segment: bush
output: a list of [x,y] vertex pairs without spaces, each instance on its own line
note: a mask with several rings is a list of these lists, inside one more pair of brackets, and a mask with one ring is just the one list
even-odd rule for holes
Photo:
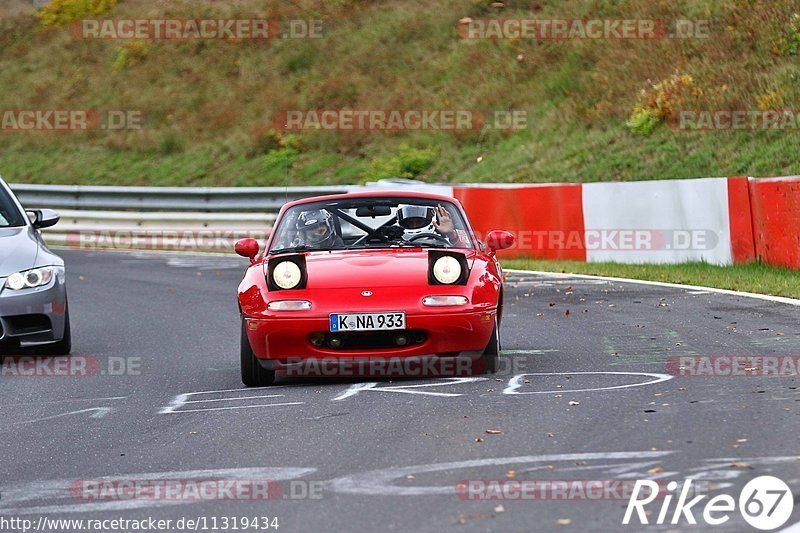
[[109,12],[115,7],[117,0],[51,0],[36,13],[42,27],[47,28],[64,26],[80,19],[89,18],[99,16]]
[[435,149],[431,147],[421,149],[417,149],[404,145],[400,145],[399,154],[395,156],[387,158],[378,158],[372,161],[371,165],[365,172],[363,176],[366,181],[376,181],[381,179],[394,178],[415,178],[427,170],[434,164],[437,155]]
[[292,167],[299,153],[297,149],[289,147],[271,150],[264,156],[263,160],[266,170],[271,171],[286,171]]
[[681,107],[689,102],[691,96],[698,96],[703,93],[694,86],[694,81],[692,76],[675,74],[673,76],[654,85],[650,91],[642,90],[640,101],[634,108],[633,112],[626,124],[633,132],[645,135],[650,133],[662,122],[674,118]]
[[141,61],[149,55],[151,48],[149,43],[141,41],[131,41],[133,42],[128,42],[119,47],[116,58],[112,66],[114,71],[119,71],[124,69],[131,65]]
[[649,110],[637,105],[626,124],[633,132],[643,135],[648,135],[660,124],[660,119],[657,117]]
[[777,44],[777,53],[781,56],[796,56],[800,51],[800,14],[794,13],[792,16],[785,33],[785,35],[780,38]]

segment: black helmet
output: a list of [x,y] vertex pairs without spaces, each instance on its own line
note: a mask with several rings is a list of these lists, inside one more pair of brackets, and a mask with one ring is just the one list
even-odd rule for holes
[[406,205],[401,207],[397,211],[397,222],[404,229],[406,234],[411,234],[432,233],[434,230],[432,223],[433,217],[433,208],[425,206],[411,205]]
[[323,248],[332,245],[336,238],[333,215],[325,209],[305,211],[298,216],[296,227],[301,233],[305,245]]

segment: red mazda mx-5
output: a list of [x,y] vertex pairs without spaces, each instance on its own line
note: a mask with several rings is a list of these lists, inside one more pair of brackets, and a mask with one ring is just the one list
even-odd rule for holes
[[449,196],[403,192],[373,192],[323,196],[292,202],[282,208],[262,256],[256,239],[244,239],[236,243],[236,252],[252,260],[237,291],[241,318],[241,374],[245,386],[271,385],[277,372],[291,375],[293,367],[332,368],[386,369],[387,360],[397,364],[397,370],[410,360],[471,362],[473,371],[495,372],[499,363],[499,331],[503,306],[503,276],[495,251],[513,245],[513,235],[503,231],[490,232],[485,244],[477,239],[459,202]]

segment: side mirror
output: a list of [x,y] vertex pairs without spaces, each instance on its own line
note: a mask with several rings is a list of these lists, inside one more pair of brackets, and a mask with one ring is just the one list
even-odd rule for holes
[[255,258],[258,254],[260,247],[258,241],[253,238],[247,238],[239,240],[235,244],[235,252],[239,255],[250,259],[251,263],[255,263]]
[[501,230],[492,230],[487,237],[487,245],[492,252],[496,252],[496,251],[509,248],[515,244],[515,237],[513,233]]
[[33,214],[34,218],[32,224],[35,229],[41,229],[51,227],[58,223],[60,216],[56,211],[49,209],[41,209],[39,210],[30,210],[26,212]]

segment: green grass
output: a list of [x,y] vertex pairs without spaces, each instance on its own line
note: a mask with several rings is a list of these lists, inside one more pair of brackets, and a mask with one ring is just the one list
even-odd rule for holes
[[606,276],[647,280],[710,287],[796,298],[800,298],[800,284],[797,271],[757,263],[729,266],[715,266],[704,263],[692,263],[676,265],[656,264],[589,263],[574,261],[556,261],[525,259],[502,260],[504,268]]
[[[656,83],[678,74],[692,77],[691,87],[667,98],[670,108],[717,109],[800,108],[800,77],[795,0],[560,1],[518,2],[493,3],[487,0],[392,0],[385,2],[302,0],[286,3],[202,0],[120,0],[108,16],[116,18],[258,17],[323,20],[324,39],[220,42],[163,41],[148,43],[76,40],[66,28],[41,29],[31,2],[12,0],[0,4],[0,109],[58,109],[137,110],[145,114],[143,129],[118,132],[53,133],[0,131],[0,174],[12,182],[139,185],[290,185],[355,183],[396,174],[443,182],[575,182],[745,175],[762,176],[798,174],[800,162],[796,148],[799,132],[687,132],[671,128],[672,112],[648,135],[636,134],[626,124],[636,106],[644,103]],[[463,17],[611,18],[710,19],[712,39],[645,41],[467,41],[457,38],[456,22]],[[527,113],[527,127],[520,131],[404,132],[350,132],[304,131],[291,135],[275,130],[272,116],[281,109],[475,109],[485,112],[519,110]]]

